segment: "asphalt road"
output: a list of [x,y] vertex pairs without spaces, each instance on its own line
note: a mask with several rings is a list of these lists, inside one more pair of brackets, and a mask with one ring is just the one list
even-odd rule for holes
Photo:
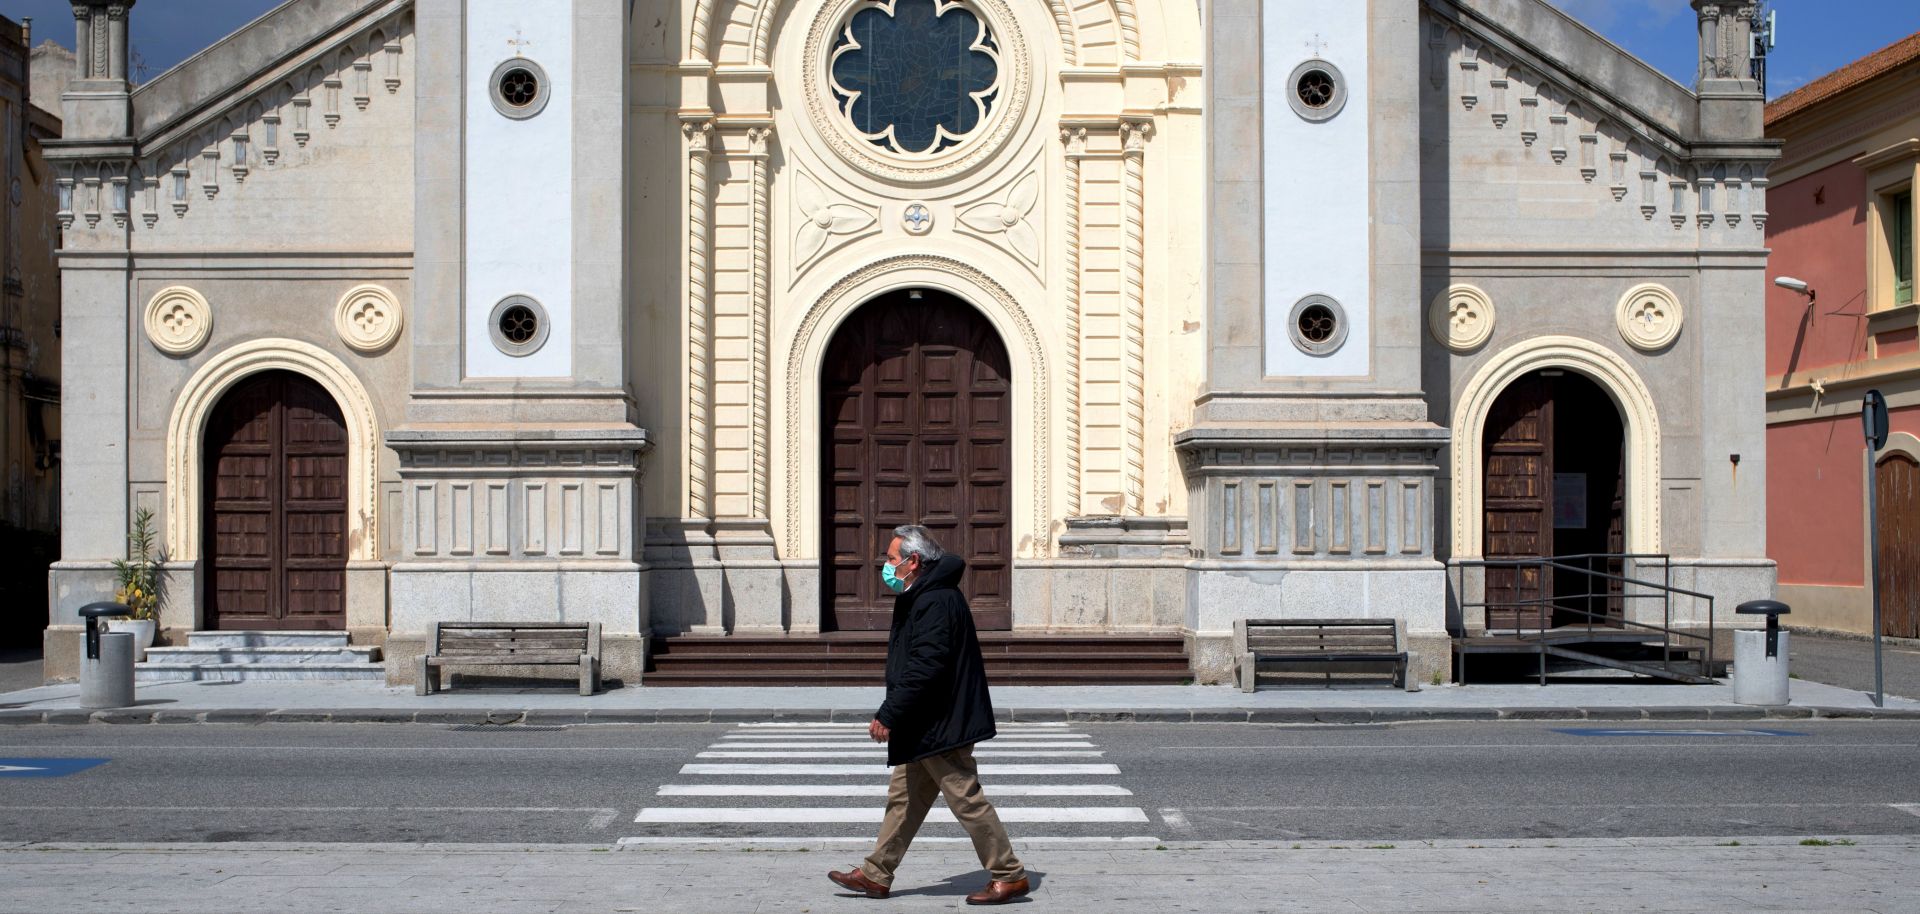
[[[1351,840],[1873,834],[1920,834],[1920,722],[1808,721],[1758,732],[1732,723],[1557,726],[1528,722],[1339,727],[1123,724],[1020,729],[979,747],[985,787],[1016,836],[1081,840]],[[459,731],[426,725],[40,726],[0,729],[0,767],[46,768],[56,759],[108,760],[60,778],[0,769],[0,841],[228,841],[684,844],[716,839],[796,845],[870,841],[887,772],[874,750],[846,728],[787,729],[702,724]],[[957,825],[930,821],[923,836],[959,840]]]

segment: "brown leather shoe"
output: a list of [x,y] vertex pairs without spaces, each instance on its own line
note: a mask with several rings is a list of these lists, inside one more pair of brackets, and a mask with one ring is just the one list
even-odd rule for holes
[[827,875],[835,884],[850,891],[862,894],[869,898],[886,899],[890,892],[889,887],[878,883],[867,877],[861,869],[856,866],[845,872],[830,871]]
[[995,905],[1008,903],[1014,899],[1029,894],[1029,881],[1025,878],[1012,882],[990,881],[987,887],[966,897],[966,902],[971,905]]

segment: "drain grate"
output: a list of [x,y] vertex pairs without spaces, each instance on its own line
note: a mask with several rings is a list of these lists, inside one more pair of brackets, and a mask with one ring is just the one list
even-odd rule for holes
[[461,724],[448,726],[447,730],[459,732],[544,732],[564,731],[569,728],[564,725],[485,724]]

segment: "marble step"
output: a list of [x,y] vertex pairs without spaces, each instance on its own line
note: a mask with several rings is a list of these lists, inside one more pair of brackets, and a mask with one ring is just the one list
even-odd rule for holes
[[351,680],[384,681],[385,671],[383,665],[367,663],[178,663],[149,661],[135,666],[135,682],[298,680]]
[[297,647],[318,648],[346,648],[349,643],[348,633],[336,631],[197,631],[188,634],[188,647],[200,648]]
[[147,651],[148,662],[211,664],[258,663],[274,664],[351,663],[378,663],[380,648],[369,646],[338,646],[213,647],[191,644],[185,647],[154,647]]

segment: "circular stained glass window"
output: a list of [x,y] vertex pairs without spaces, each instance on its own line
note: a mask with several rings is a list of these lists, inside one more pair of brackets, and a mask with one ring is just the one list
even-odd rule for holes
[[1000,94],[1000,60],[998,44],[983,18],[960,0],[867,0],[848,18],[831,48],[829,72],[832,95],[841,115],[872,145],[890,153],[913,157],[930,156],[957,146],[985,122]]

